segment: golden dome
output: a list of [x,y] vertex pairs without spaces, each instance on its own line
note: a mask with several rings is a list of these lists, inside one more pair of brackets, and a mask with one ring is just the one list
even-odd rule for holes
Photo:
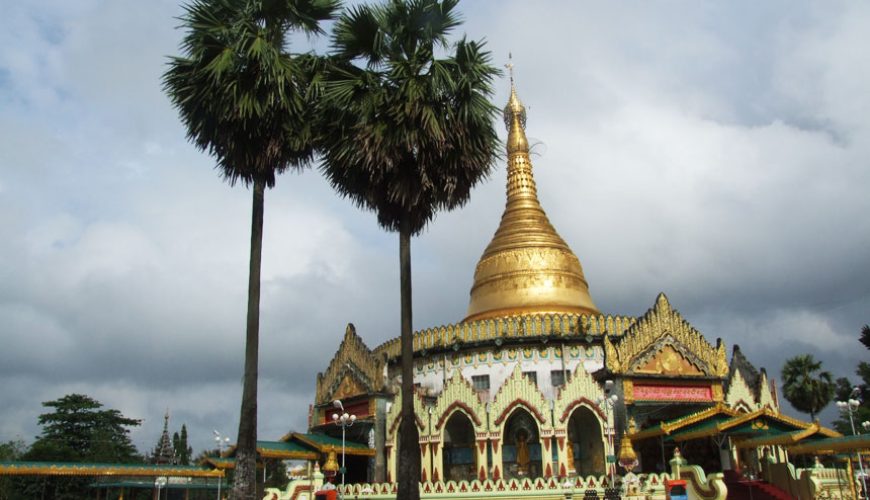
[[525,135],[526,110],[517,95],[511,75],[511,94],[503,114],[508,133],[507,145],[508,161],[506,206],[498,228],[476,267],[467,316],[464,321],[471,321],[517,314],[536,313],[573,313],[600,314],[591,297],[579,260],[552,226],[538,201],[527,139]]

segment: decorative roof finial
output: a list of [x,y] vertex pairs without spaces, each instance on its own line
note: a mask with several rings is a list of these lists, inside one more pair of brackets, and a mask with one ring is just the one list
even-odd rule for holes
[[509,52],[509,61],[505,66],[509,71],[510,81],[512,91],[514,88],[514,80],[513,69],[514,65],[512,63],[512,53]]
[[526,109],[518,97],[514,81],[512,55],[509,53],[509,62],[504,66],[510,71],[511,91],[508,102],[503,111],[503,118],[508,134],[507,148],[508,154],[517,153],[529,153],[528,143],[524,131],[526,124]]

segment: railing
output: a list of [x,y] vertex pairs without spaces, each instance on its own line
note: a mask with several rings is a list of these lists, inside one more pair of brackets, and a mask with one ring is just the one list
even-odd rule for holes
[[[528,478],[503,480],[427,482],[420,483],[420,498],[427,500],[448,499],[452,500],[498,498],[503,500],[518,499],[569,499],[580,500],[586,498],[611,498],[618,494],[622,498],[640,498],[658,500],[665,500],[665,482],[670,476],[666,474],[638,474],[620,478],[614,488],[606,476],[596,476],[565,478]],[[344,500],[394,500],[397,493],[397,483],[368,483],[337,486],[338,492]],[[291,481],[283,491],[272,488],[266,490],[264,500],[313,500],[312,492],[324,488],[323,475],[316,471],[311,479]],[[623,497],[630,482],[635,494]]]
[[849,480],[848,474],[845,470],[829,468],[816,467],[801,469],[795,469],[791,463],[769,463],[765,472],[765,479],[794,498],[806,500],[821,498],[850,500],[854,498],[852,486]]

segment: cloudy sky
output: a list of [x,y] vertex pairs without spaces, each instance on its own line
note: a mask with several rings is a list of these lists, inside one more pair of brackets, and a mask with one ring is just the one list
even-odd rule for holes
[[[784,358],[813,352],[835,376],[849,376],[869,353],[856,341],[861,325],[870,322],[870,123],[870,4],[855,2],[534,2],[518,1],[464,1],[465,32],[472,38],[485,38],[498,65],[513,54],[518,92],[529,109],[528,129],[541,201],[557,229],[581,259],[596,303],[607,313],[640,316],[661,292],[709,339],[740,345],[751,361],[777,378]],[[251,192],[222,182],[208,157],[192,148],[159,83],[168,56],[178,52],[180,6],[176,1],[88,0],[0,1],[0,441],[34,438],[42,402],[80,391],[145,422],[132,436],[143,452],[155,445],[168,407],[174,431],[186,422],[196,451],[211,445],[212,428],[235,438],[240,400]],[[350,321],[371,348],[398,334],[398,237],[379,230],[375,217],[336,197],[315,170],[281,177],[266,197],[261,344],[260,437],[267,440],[304,427],[317,373],[327,365]],[[461,210],[440,216],[413,244],[415,327],[454,323],[464,317],[474,265],[496,228],[505,201],[503,164]],[[507,78],[498,83],[497,105],[507,101]]]

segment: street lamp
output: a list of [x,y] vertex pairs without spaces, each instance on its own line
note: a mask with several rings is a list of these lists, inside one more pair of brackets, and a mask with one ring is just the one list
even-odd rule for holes
[[[842,413],[847,413],[848,415],[853,435],[857,435],[853,415],[854,411],[860,406],[861,402],[857,398],[860,394],[860,387],[855,387],[850,395],[850,399],[847,401],[837,401],[836,404]],[[861,456],[856,450],[863,488],[863,497],[867,499],[867,486],[866,477]],[[862,425],[866,428],[870,426],[865,426],[863,422]]]
[[345,483],[345,441],[346,429],[354,424],[356,420],[356,415],[349,415],[345,410],[340,400],[335,400],[333,405],[341,410],[342,414],[333,413],[332,416],[333,421],[342,428],[342,463],[341,465],[342,487]]
[[597,403],[604,411],[607,422],[605,422],[605,431],[607,434],[609,449],[608,457],[612,457],[612,459],[607,460],[610,471],[610,479],[611,487],[615,487],[615,467],[616,469],[615,459],[614,438],[613,436],[615,429],[606,425],[610,421],[614,406],[617,402],[619,398],[617,394],[611,394],[614,384],[613,380],[606,380],[604,386],[605,395],[598,398]]
[[214,439],[217,444],[218,449],[219,453],[219,456],[222,456],[224,446],[228,446],[230,439],[229,437],[225,437],[220,434],[220,432],[215,429],[213,431]]
[[[213,429],[214,439],[217,444],[219,455],[220,458],[223,453],[224,446],[229,444],[230,438],[222,436],[218,430]],[[221,485],[224,478],[218,477],[217,499],[220,500],[221,496]]]

